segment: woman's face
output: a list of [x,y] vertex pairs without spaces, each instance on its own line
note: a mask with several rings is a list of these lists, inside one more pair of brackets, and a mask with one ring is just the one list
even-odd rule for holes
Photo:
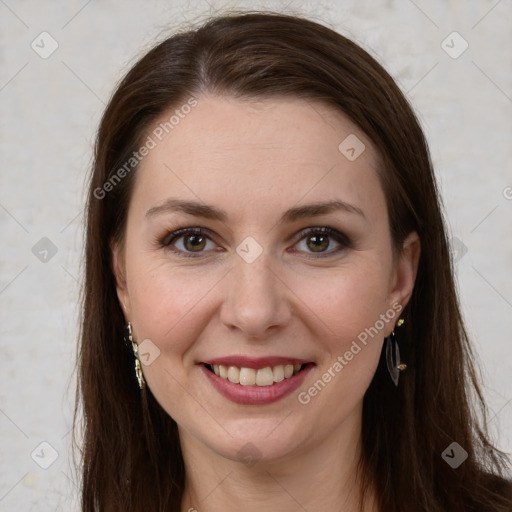
[[[180,110],[179,122],[161,127],[175,111],[162,116],[149,133],[155,144],[139,165],[129,208],[124,246],[113,250],[119,298],[139,344],[144,376],[154,397],[179,426],[182,439],[233,460],[256,458],[265,461],[284,459],[340,438],[356,440],[360,425],[363,396],[375,373],[384,337],[391,332],[412,291],[420,245],[414,235],[407,240],[404,252],[394,261],[384,194],[377,177],[377,154],[368,138],[345,116],[321,103],[288,98],[249,102],[225,97],[203,96],[194,108]],[[193,231],[172,234],[184,227]]]

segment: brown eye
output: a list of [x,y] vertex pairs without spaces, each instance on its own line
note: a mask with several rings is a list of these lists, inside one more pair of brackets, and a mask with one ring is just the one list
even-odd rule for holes
[[181,256],[189,257],[200,256],[209,251],[215,249],[216,245],[202,228],[184,228],[168,234],[160,241],[160,245],[169,249]]
[[329,237],[324,235],[311,235],[313,236],[308,236],[307,240],[308,240],[307,244],[310,249],[314,252],[322,252],[329,247]]
[[347,236],[340,232],[330,227],[319,227],[317,228],[310,228],[304,232],[301,233],[302,237],[300,239],[293,252],[296,250],[309,254],[316,253],[318,257],[328,257],[352,246],[351,242]]
[[183,236],[184,242],[183,244],[186,249],[193,252],[196,251],[200,251],[205,248],[206,242],[206,237],[201,235],[193,234],[191,235],[187,235]]

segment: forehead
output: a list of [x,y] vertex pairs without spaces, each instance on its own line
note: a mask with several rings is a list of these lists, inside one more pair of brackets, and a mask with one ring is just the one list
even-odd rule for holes
[[262,212],[273,206],[308,201],[344,198],[361,207],[384,206],[384,200],[377,174],[378,157],[372,144],[359,128],[340,112],[325,104],[296,98],[271,98],[257,101],[215,96],[205,96],[196,98],[197,103],[192,108],[182,108],[185,103],[175,106],[154,123],[147,135],[152,141],[152,148],[142,161],[137,171],[133,202],[150,207],[171,195],[213,203],[222,203],[228,210],[230,204],[239,213],[251,206],[259,206]]

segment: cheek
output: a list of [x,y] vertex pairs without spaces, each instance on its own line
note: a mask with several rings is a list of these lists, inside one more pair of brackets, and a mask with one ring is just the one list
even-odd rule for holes
[[[325,328],[325,335],[337,346],[346,344],[370,327],[374,326],[386,309],[387,301],[387,287],[388,269],[383,268],[380,263],[372,264],[348,265],[339,269],[335,272],[317,272],[314,277],[300,279],[293,285],[302,301],[315,315],[318,323],[322,323]],[[378,328],[382,328],[379,321]]]
[[159,261],[149,257],[138,256],[132,260],[129,289],[134,328],[139,339],[149,338],[162,350],[179,354],[185,352],[192,340],[197,338],[204,327],[201,320],[201,313],[208,309],[209,295],[213,291],[221,276],[217,273],[194,270],[190,268],[171,266],[165,260]]
[[[184,352],[193,341],[199,337],[209,318],[222,300],[214,288],[223,282],[224,271],[217,269],[170,265],[163,259],[156,260],[149,255],[140,254],[132,259],[129,269],[129,288],[135,333],[139,339],[149,338],[163,348],[176,353]],[[314,268],[286,272],[281,276],[293,292],[295,316],[299,316],[298,320],[308,323],[311,330],[317,335],[321,334],[322,341],[337,350],[374,325],[386,306],[387,271],[379,261],[361,258],[358,262],[348,263],[335,270]]]
[[155,398],[169,415],[179,422],[184,422],[191,417],[200,417],[202,412],[198,403],[190,398],[190,372],[193,367],[192,351],[195,343],[206,327],[210,311],[208,291],[212,292],[219,279],[212,272],[199,274],[189,269],[172,267],[168,264],[140,258],[139,260],[134,259],[130,284],[130,295],[132,307],[134,330],[138,340],[150,339],[159,349],[158,357],[149,365],[142,366],[144,377]]
[[314,287],[303,285],[300,295],[315,314],[309,316],[316,327],[315,340],[322,356],[314,379],[298,391],[298,402],[310,410],[312,418],[323,418],[325,429],[334,428],[341,423],[358,407],[373,378],[379,362],[386,321],[386,312],[391,320],[395,313],[387,307],[387,275],[380,265],[366,265],[358,269],[352,268],[335,276],[331,275],[316,280]]

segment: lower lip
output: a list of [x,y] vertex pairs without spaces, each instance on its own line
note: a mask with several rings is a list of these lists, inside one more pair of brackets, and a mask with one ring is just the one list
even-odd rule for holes
[[203,365],[200,365],[203,372],[217,391],[226,398],[238,404],[251,405],[261,405],[273,403],[288,395],[298,388],[314,365],[310,363],[296,375],[269,386],[245,386],[233,383],[218,376]]

